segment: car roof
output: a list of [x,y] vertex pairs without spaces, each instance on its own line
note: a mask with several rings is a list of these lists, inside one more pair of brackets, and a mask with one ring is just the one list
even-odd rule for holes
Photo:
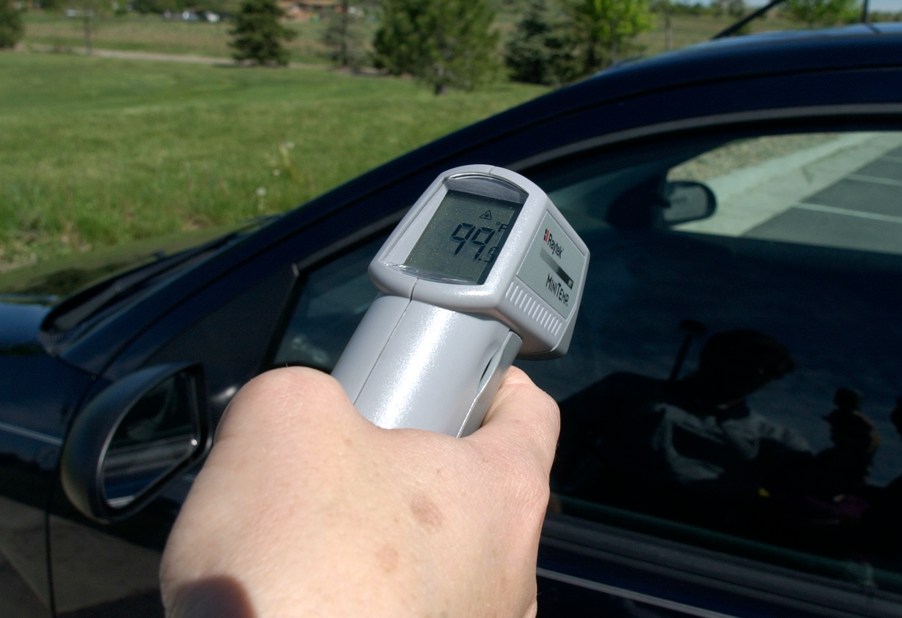
[[602,71],[571,87],[594,93],[593,98],[603,97],[605,92],[629,95],[677,84],[687,85],[695,81],[715,81],[782,72],[815,71],[869,66],[898,65],[902,62],[902,24],[862,24],[814,30],[777,31],[712,40],[644,59],[624,62]]

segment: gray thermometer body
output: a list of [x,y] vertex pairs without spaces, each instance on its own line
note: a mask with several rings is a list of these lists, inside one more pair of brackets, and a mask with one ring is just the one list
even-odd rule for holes
[[484,165],[469,165],[444,172],[427,189],[386,241],[368,268],[370,277],[381,293],[365,315],[332,372],[362,414],[380,427],[425,429],[455,436],[466,435],[478,429],[508,367],[517,356],[538,358],[564,355],[570,344],[589,262],[589,250],[542,190],[523,176],[505,169]]

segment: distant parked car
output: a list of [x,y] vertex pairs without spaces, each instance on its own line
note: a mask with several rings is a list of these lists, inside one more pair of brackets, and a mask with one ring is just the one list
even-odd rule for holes
[[902,27],[862,25],[816,32],[764,35],[714,42],[617,67],[476,124],[397,159],[278,218],[182,252],[153,259],[64,298],[4,296],[0,318],[0,616],[148,616],[160,613],[156,576],[161,549],[225,406],[242,383],[268,368],[294,363],[330,370],[375,294],[365,268],[391,228],[436,175],[456,165],[486,162],[519,171],[546,190],[591,248],[592,264],[571,352],[561,360],[521,363],[525,370],[561,403],[563,425],[539,559],[539,608],[542,616],[902,616],[902,411],[902,201]]

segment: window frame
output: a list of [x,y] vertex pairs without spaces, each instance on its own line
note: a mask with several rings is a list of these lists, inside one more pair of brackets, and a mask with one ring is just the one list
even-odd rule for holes
[[[539,575],[546,585],[574,586],[677,611],[705,615],[713,607],[728,613],[755,614],[754,606],[767,613],[792,610],[802,615],[893,615],[902,600],[902,572],[881,571],[841,560],[714,534],[700,545],[603,522],[590,521],[553,511],[546,516],[541,545]],[[831,106],[778,109],[681,120],[592,138],[519,163],[518,171],[542,184],[542,177],[587,155],[594,157],[620,149],[693,135],[732,132],[749,137],[804,132],[901,131],[902,105]],[[723,551],[728,543],[760,546],[740,557]],[[772,558],[779,554],[782,566]]]

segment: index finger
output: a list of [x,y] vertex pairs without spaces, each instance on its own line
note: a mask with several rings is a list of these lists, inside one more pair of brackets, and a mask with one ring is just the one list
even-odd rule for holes
[[523,454],[535,457],[545,473],[549,475],[553,461],[560,429],[560,415],[557,403],[545,392],[536,386],[525,372],[516,367],[510,367],[487,413],[482,427],[469,437],[479,440],[499,440],[510,449],[523,449]]

